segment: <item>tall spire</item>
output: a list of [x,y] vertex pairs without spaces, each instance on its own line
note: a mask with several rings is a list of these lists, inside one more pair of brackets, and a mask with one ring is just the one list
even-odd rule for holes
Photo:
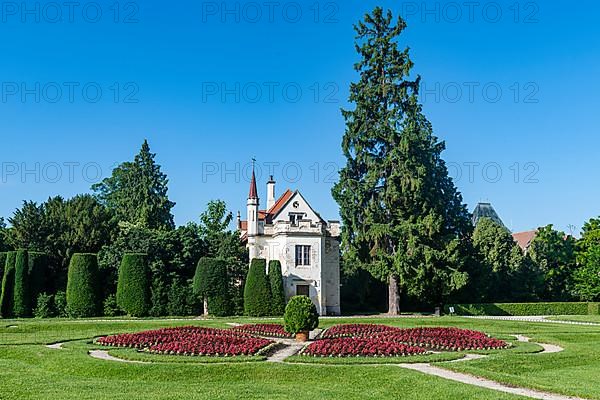
[[255,164],[256,160],[254,158],[253,161],[253,165],[251,183],[250,181],[249,199],[258,199],[257,188],[255,173]]

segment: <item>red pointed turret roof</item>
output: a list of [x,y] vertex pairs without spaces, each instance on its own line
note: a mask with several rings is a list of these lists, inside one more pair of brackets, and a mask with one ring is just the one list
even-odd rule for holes
[[253,168],[252,174],[251,183],[250,181],[249,199],[258,199],[256,179],[254,170]]

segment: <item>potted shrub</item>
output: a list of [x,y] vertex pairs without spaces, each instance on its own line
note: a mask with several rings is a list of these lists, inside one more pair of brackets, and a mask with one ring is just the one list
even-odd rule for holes
[[309,298],[305,296],[294,296],[286,306],[284,318],[285,323],[284,326],[286,332],[296,335],[296,340],[300,342],[306,342],[309,338],[309,332],[317,328],[319,324],[319,316],[315,306]]

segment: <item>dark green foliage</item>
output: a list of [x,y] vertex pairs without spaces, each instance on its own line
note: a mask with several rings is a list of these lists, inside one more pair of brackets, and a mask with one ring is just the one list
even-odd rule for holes
[[359,269],[355,271],[345,271],[342,268],[341,275],[341,308],[344,312],[349,314],[364,313],[386,313],[388,304],[387,293],[387,288],[385,284],[371,275],[369,271],[363,269]]
[[219,317],[228,316],[232,315],[233,311],[233,305],[230,299],[229,280],[226,262],[223,260],[205,257],[199,261],[193,283],[194,292],[200,301],[207,300],[207,310],[205,310],[208,314]]
[[33,313],[36,318],[51,318],[56,316],[56,312],[54,302],[54,296],[44,293],[42,293],[37,296],[36,306]]
[[272,316],[282,316],[284,315],[286,303],[285,298],[285,294],[283,284],[282,270],[280,261],[276,260],[269,261],[269,280],[271,292],[271,298]]
[[284,327],[286,332],[294,334],[302,332],[315,330],[319,325],[319,316],[316,307],[308,297],[304,296],[293,296],[290,300],[285,309],[284,322]]
[[266,273],[266,259],[252,259],[245,284],[244,295],[244,305],[245,315],[255,317],[260,317],[269,316],[271,313],[271,306],[269,282]]
[[2,291],[0,295],[0,316],[3,318],[7,318],[13,316],[13,298],[14,288],[15,270],[16,252],[8,252],[6,258],[2,283]]
[[112,212],[119,222],[126,222],[133,226],[151,229],[174,229],[175,225],[171,211],[175,204],[168,199],[168,180],[166,175],[161,172],[161,167],[155,161],[156,154],[151,153],[148,142],[144,141],[140,151],[135,157],[133,162],[124,162],[114,169],[111,177],[105,179],[92,187],[98,197]]
[[376,277],[390,284],[389,312],[395,314],[399,312],[400,291],[437,305],[467,283],[468,276],[464,271],[465,258],[468,252],[471,229],[470,216],[441,156],[446,144],[438,140],[418,101],[420,78],[410,79],[412,64],[408,49],[399,50],[398,38],[407,26],[401,18],[394,20],[392,14],[378,7],[356,26],[357,38],[356,47],[362,58],[354,67],[360,76],[359,82],[351,84],[349,101],[356,106],[353,110],[343,110],[347,128],[341,145],[347,162],[340,172],[340,179],[333,189],[333,196],[340,206],[340,214],[343,220],[342,245],[345,257],[359,267],[367,269]]
[[98,316],[100,312],[100,292],[98,284],[98,275],[97,254],[77,253],[72,256],[69,267],[66,297],[67,305],[67,311],[70,317],[81,318]]
[[171,284],[168,295],[168,302],[167,311],[169,316],[186,316],[197,315],[199,307],[199,302],[197,298],[194,294],[191,281],[184,281],[176,278]]
[[20,318],[31,316],[32,309],[29,273],[28,252],[25,250],[19,250],[16,255],[15,266],[14,288],[13,299],[13,316]]
[[445,308],[445,313],[449,313],[449,308],[454,307],[456,315],[475,315],[479,316],[483,315],[496,316],[528,316],[551,315],[584,315],[593,314],[597,315],[598,309],[598,303],[562,303],[523,303],[469,304],[447,305]]
[[151,285],[150,274],[147,264],[147,255],[130,253],[124,255],[119,272],[119,276],[117,290],[117,302],[120,308],[125,311],[128,315],[136,317],[143,317],[149,314],[151,306]]
[[122,315],[122,311],[120,309],[117,304],[117,301],[116,294],[111,294],[104,300],[103,305],[103,315],[107,317],[113,317],[117,316]]
[[47,287],[49,286],[46,279],[49,268],[48,264],[49,262],[48,256],[44,253],[32,251],[28,253],[28,268],[30,288],[30,295],[31,299],[37,299],[39,294],[45,292]]
[[[5,264],[6,262],[7,252],[0,252],[0,278],[3,277]],[[0,288],[1,291],[1,286]],[[1,281],[0,284],[1,285]]]
[[540,299],[548,301],[568,301],[572,298],[573,284],[572,280],[574,272],[576,268],[576,243],[574,238],[565,234],[566,233],[554,230],[552,225],[547,226],[539,229],[535,238],[532,242],[528,253],[534,265],[543,274],[544,280],[543,292],[540,295]]
[[585,263],[581,265],[574,271],[573,276],[574,286],[573,293],[583,301],[600,301],[600,245],[589,247],[582,256]]
[[62,291],[58,291],[54,296],[54,304],[56,312],[56,316],[60,318],[66,318],[69,316],[68,312],[67,303],[67,299],[66,292]]
[[[3,217],[0,217],[0,252],[5,252],[9,250],[9,230],[7,229],[5,221]],[[2,261],[0,257],[0,269],[0,270],[3,270],[4,265],[1,261]],[[0,276],[3,276],[2,275],[1,271],[0,272]]]

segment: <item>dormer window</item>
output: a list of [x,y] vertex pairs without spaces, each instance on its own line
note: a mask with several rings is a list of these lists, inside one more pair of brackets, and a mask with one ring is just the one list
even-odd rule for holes
[[304,218],[305,214],[303,213],[290,213],[289,216],[289,220],[293,227],[294,226],[298,226],[300,221]]

